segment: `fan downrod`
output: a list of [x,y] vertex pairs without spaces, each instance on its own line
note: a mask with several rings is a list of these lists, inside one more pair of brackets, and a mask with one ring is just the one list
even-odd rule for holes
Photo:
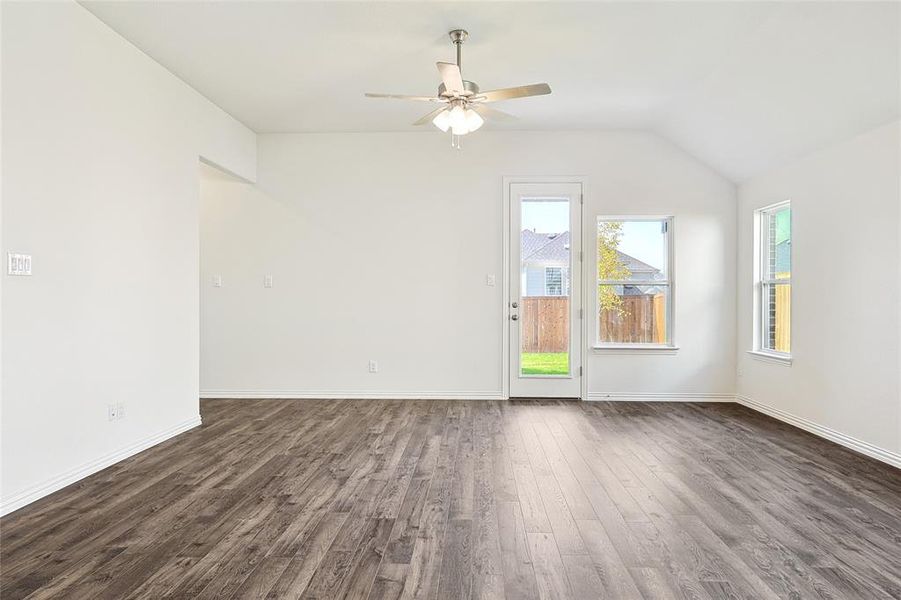
[[469,35],[467,31],[462,29],[456,29],[449,32],[449,36],[456,49],[456,62],[458,67],[461,67],[461,54],[462,44],[468,39]]

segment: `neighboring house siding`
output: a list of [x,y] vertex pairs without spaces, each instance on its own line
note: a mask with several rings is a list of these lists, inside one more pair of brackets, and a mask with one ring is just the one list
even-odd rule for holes
[[526,268],[526,277],[525,296],[541,296],[545,295],[545,275],[543,266],[530,266]]
[[777,277],[785,277],[790,276],[791,268],[791,240],[786,240],[775,245],[775,270],[777,274]]
[[555,268],[561,270],[563,289],[563,293],[553,295],[567,295],[571,284],[569,270],[567,266],[563,264],[541,264],[539,265],[527,265],[522,272],[522,282],[523,296],[544,296],[551,295],[547,287],[547,268]]

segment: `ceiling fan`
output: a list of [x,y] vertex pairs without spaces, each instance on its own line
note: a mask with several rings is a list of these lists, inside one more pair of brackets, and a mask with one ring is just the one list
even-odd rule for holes
[[457,29],[449,32],[450,38],[456,48],[456,63],[436,62],[442,80],[436,96],[420,96],[389,94],[365,93],[365,97],[420,101],[438,103],[439,107],[412,124],[423,125],[430,121],[443,132],[452,131],[452,145],[456,148],[460,147],[459,136],[473,132],[480,128],[484,122],[484,118],[509,119],[514,117],[486,105],[487,103],[518,98],[550,94],[551,90],[547,82],[493,90],[483,92],[476,83],[463,79],[461,71],[461,49],[469,34],[465,30]]

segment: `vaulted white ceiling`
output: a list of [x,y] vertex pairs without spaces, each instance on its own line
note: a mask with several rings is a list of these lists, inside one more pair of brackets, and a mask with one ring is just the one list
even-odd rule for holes
[[519,117],[518,121],[485,125],[496,129],[573,129],[642,128],[663,135],[737,182],[779,163],[899,117],[899,3],[835,2],[532,2],[300,2],[88,1],[82,4],[126,38],[256,132],[397,131],[416,130],[410,123],[429,110],[431,105],[363,98],[364,91],[433,95],[439,82],[434,62],[454,59],[446,31],[461,26],[471,33],[463,52],[463,75],[486,89],[546,81],[554,88],[551,96],[509,101],[496,106]]

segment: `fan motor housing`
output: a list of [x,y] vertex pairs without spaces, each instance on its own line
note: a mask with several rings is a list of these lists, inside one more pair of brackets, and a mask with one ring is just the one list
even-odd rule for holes
[[[463,80],[464,90],[464,94],[467,96],[471,96],[478,95],[480,87],[475,83],[467,80]],[[440,83],[438,90],[438,96],[444,97],[448,96],[452,96],[452,94],[447,93],[445,83]]]

